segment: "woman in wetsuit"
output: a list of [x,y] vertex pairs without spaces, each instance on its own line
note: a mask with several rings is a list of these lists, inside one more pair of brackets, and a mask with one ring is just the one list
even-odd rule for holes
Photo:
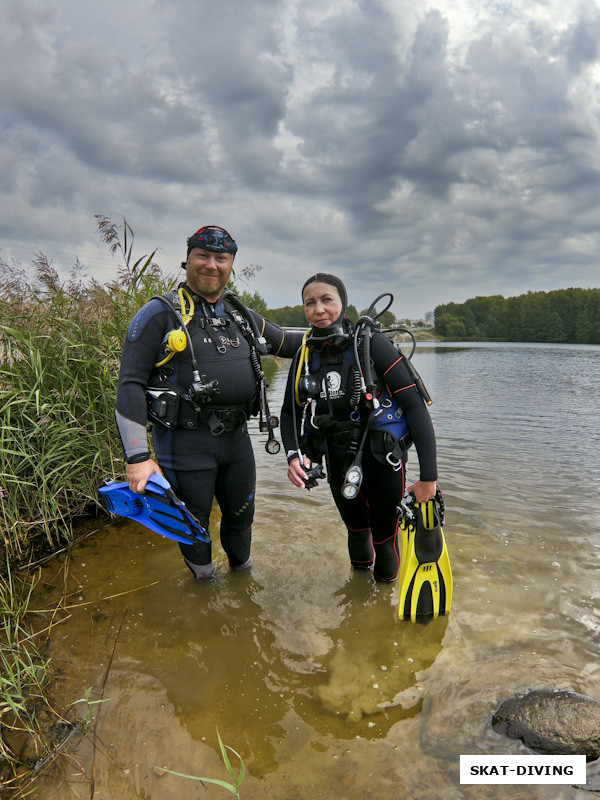
[[[419,458],[420,478],[408,488],[420,503],[435,497],[437,476],[435,435],[427,408],[404,357],[386,337],[374,329],[370,337],[370,370],[375,382],[375,401],[369,401],[367,393],[360,391],[361,365],[356,363],[352,324],[345,315],[347,304],[346,290],[341,280],[331,274],[317,273],[307,280],[302,290],[304,309],[310,327],[304,350],[298,351],[289,373],[281,416],[281,434],[287,454],[289,481],[303,489],[312,478],[311,467],[325,457],[328,480],[335,503],[347,528],[350,560],[353,568],[368,569],[372,566],[376,580],[391,581],[397,576],[399,566],[397,505],[405,493],[405,455],[388,461],[380,450],[377,435],[366,427],[374,407],[382,400],[403,415]],[[353,455],[361,447],[362,482],[355,497],[347,489],[347,476]]]

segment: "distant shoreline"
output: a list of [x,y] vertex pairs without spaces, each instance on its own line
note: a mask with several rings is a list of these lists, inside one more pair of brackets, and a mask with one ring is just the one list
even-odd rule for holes
[[[413,329],[410,329],[416,341],[427,342],[427,341],[436,342],[441,342],[446,341],[445,338],[438,335],[434,332],[433,328],[417,328]],[[405,341],[409,342],[411,340],[409,334],[392,331],[393,339],[400,342]]]

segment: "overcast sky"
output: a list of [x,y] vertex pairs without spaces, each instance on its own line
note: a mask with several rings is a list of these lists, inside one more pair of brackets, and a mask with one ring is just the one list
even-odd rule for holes
[[0,0],[0,121],[0,256],[27,264],[41,250],[60,268],[70,269],[77,257],[101,282],[115,277],[116,262],[99,242],[94,213],[126,218],[134,231],[139,256],[158,247],[157,262],[169,272],[185,257],[185,239],[204,223],[226,226],[240,245],[235,267],[260,263],[262,270],[247,288],[260,292],[270,307],[298,303],[301,283],[316,270],[335,272],[346,282],[351,301],[361,310],[381,291],[393,291],[397,317],[419,317],[439,303],[492,294],[515,295],[531,290],[600,286],[600,165],[599,82],[600,4],[591,0],[267,0],[102,0]]

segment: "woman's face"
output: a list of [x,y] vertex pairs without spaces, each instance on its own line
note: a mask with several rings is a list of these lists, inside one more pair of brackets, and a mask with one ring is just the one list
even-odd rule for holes
[[306,286],[303,292],[303,299],[305,315],[308,323],[317,328],[325,328],[337,321],[342,311],[342,301],[337,288],[329,283],[314,281]]

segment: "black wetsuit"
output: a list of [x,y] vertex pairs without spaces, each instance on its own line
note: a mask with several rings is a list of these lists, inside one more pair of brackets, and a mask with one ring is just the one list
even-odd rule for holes
[[[230,302],[226,307],[221,297],[214,305],[198,297],[186,286],[195,303],[195,313],[187,327],[203,383],[217,381],[217,391],[202,402],[200,415],[185,399],[179,398],[177,420],[171,428],[155,423],[151,432],[158,462],[175,491],[208,530],[213,498],[217,498],[222,514],[220,533],[222,545],[233,567],[243,567],[249,562],[252,524],[254,514],[256,473],[254,455],[245,419],[257,410],[257,378],[252,362],[252,351],[239,320],[235,321]],[[178,327],[176,317],[164,302],[154,298],[138,312],[130,324],[123,347],[116,406],[117,423],[128,463],[142,462],[149,457],[146,431],[147,417],[146,388],[177,389],[185,395],[192,380],[192,360],[189,346],[161,368],[154,367],[165,353],[162,343],[166,333]],[[251,314],[271,353],[291,357],[299,346],[301,334],[287,334],[254,312],[245,308],[245,314]],[[213,569],[198,572],[190,565],[211,565],[211,545],[199,542],[193,546],[180,544],[185,560],[198,577],[208,576]]]
[[[303,454],[315,459],[323,449],[326,461],[328,479],[335,503],[348,530],[348,546],[352,565],[359,568],[374,565],[374,576],[382,581],[392,580],[397,574],[399,566],[397,506],[405,491],[404,461],[397,471],[373,455],[369,436],[366,437],[362,460],[363,479],[359,496],[350,500],[343,497],[341,490],[349,464],[348,449],[354,427],[350,417],[353,408],[351,403],[354,387],[354,354],[352,346],[343,351],[310,353],[309,372],[316,378],[320,388],[315,411],[315,421],[321,425],[317,431],[308,417],[303,433],[306,438]],[[435,435],[427,408],[406,366],[404,357],[382,333],[374,332],[371,342],[371,358],[379,387],[397,401],[404,414],[419,457],[420,479],[424,481],[437,480]],[[288,378],[281,416],[282,439],[287,452],[296,451],[303,410],[296,404],[295,429],[293,409],[296,369],[293,365]],[[364,431],[369,411],[362,398],[357,408],[361,419],[360,433]]]

